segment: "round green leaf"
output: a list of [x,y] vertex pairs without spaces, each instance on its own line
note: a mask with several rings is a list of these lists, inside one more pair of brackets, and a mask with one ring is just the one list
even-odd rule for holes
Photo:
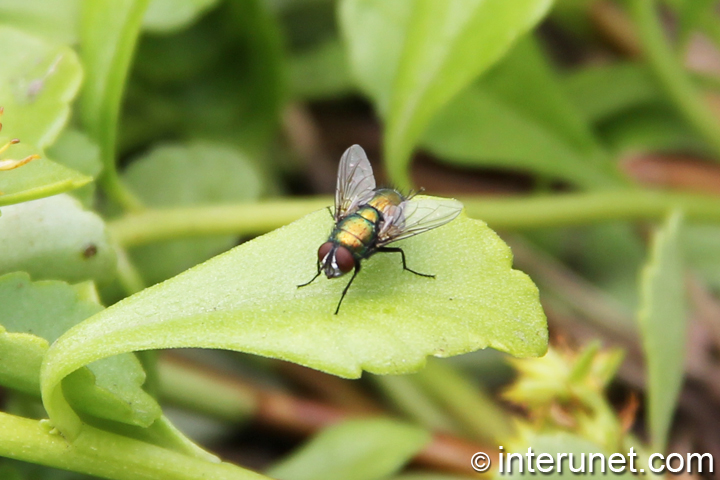
[[397,243],[405,249],[409,268],[436,275],[435,280],[404,272],[397,254],[378,254],[365,262],[338,315],[332,315],[347,280],[322,278],[301,289],[296,286],[309,280],[316,272],[316,250],[326,239],[333,222],[324,209],[234,249],[169,280],[123,300],[74,328],[52,346],[43,368],[43,398],[53,423],[72,438],[81,426],[58,389],[62,378],[84,365],[107,356],[135,350],[188,347],[223,348],[283,359],[345,377],[358,377],[363,370],[383,374],[407,373],[421,369],[427,355],[451,356],[490,346],[520,356],[541,356],[547,348],[546,320],[539,301],[537,288],[526,275],[513,269],[510,249],[484,223],[462,216],[446,226]]
[[[95,214],[82,208],[79,202],[68,195],[60,195],[10,206],[3,208],[3,214],[0,218],[0,250],[3,254],[0,258],[0,274],[16,271],[27,271],[35,280],[44,279],[61,279],[73,282],[89,279],[104,279],[114,271],[115,261],[115,254],[107,238],[104,222]],[[22,168],[31,167],[31,163]]]
[[70,114],[70,103],[74,98],[79,88],[82,77],[82,70],[77,56],[71,48],[48,43],[24,32],[7,27],[0,27],[0,66],[0,105],[6,109],[1,121],[12,128],[12,136],[41,149],[51,145],[64,126]]
[[[147,206],[166,207],[240,202],[259,199],[262,188],[260,175],[249,159],[234,147],[222,144],[198,141],[185,145],[160,145],[145,156],[133,162],[123,175],[125,182]],[[220,235],[222,236],[187,239],[164,242],[133,248],[130,253],[134,263],[147,281],[154,283],[167,279],[235,245],[237,241],[237,235]]]

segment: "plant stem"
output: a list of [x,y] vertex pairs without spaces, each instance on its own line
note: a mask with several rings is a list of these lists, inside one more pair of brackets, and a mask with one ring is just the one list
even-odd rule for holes
[[[619,220],[624,221],[654,219],[662,219],[671,208],[681,208],[689,221],[720,222],[720,199],[707,195],[633,189],[582,193],[574,193],[545,196],[494,198],[477,196],[463,198],[468,216],[486,221],[494,229],[523,230],[536,228],[594,224]],[[250,235],[262,234],[291,222],[311,212],[333,203],[329,196],[308,199],[275,201],[258,203],[152,210],[131,214],[109,223],[109,227],[114,239],[125,248],[159,241],[196,236],[229,234]]]
[[127,211],[137,211],[142,209],[142,204],[124,185],[118,176],[116,164],[116,152],[117,134],[122,98],[132,58],[140,31],[144,14],[150,0],[93,0],[83,2],[80,30],[82,59],[86,74],[80,107],[80,119],[86,131],[99,144],[104,168],[98,180],[105,193]]
[[706,105],[701,96],[694,86],[692,82],[665,36],[660,20],[655,10],[656,2],[652,0],[630,0],[630,10],[637,27],[650,66],[665,91],[680,113],[708,143],[720,158],[720,122],[710,109]]
[[264,476],[227,463],[213,463],[184,455],[133,439],[96,429],[85,425],[79,437],[71,444],[58,434],[51,434],[42,422],[15,416],[0,412],[0,456],[107,478],[121,480],[157,479],[190,480],[201,478],[251,480],[270,480]]

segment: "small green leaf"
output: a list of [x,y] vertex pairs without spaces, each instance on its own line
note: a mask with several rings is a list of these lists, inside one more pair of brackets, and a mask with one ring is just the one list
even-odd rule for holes
[[646,358],[648,381],[648,423],[650,427],[653,451],[663,452],[665,448],[673,414],[683,380],[687,317],[684,270],[679,239],[681,224],[681,213],[676,211],[669,216],[665,224],[654,236],[651,253],[642,275],[641,282],[642,299],[638,316]]
[[[157,207],[166,207],[239,202],[259,199],[262,188],[260,175],[248,158],[232,146],[208,142],[194,142],[187,145],[169,144],[158,146],[146,155],[132,163],[123,174],[124,181],[146,205]],[[137,267],[147,281],[154,283],[167,279],[235,245],[238,238],[232,234],[213,237],[171,241],[134,248],[130,253]]]
[[47,43],[41,39],[18,30],[6,27],[0,27],[0,66],[0,104],[5,110],[2,121],[11,132],[12,137],[42,149],[52,144],[66,123],[70,113],[70,104],[78,91],[82,77],[82,70],[76,54],[67,46],[59,46]]
[[3,254],[0,258],[0,274],[16,271],[26,271],[35,279],[61,279],[74,282],[90,279],[106,279],[115,270],[115,254],[108,240],[104,223],[96,214],[82,209],[78,201],[67,195],[59,195],[51,197],[10,206],[3,208],[3,214],[0,218],[0,250]]
[[363,419],[347,421],[327,428],[296,452],[271,469],[267,474],[280,480],[380,480],[397,471],[431,440],[430,434],[422,428],[387,419]]
[[463,216],[445,226],[398,243],[405,250],[410,268],[438,275],[433,280],[402,271],[399,255],[376,255],[369,259],[348,293],[338,316],[333,313],[347,280],[321,279],[301,289],[296,286],[309,280],[316,272],[316,249],[327,239],[332,223],[325,209],[231,250],[180,275],[123,300],[73,329],[55,343],[46,359],[43,381],[44,401],[54,423],[71,438],[79,426],[58,390],[59,381],[77,368],[109,355],[136,350],[186,347],[223,348],[284,359],[345,377],[358,377],[363,370],[384,374],[407,373],[421,368],[427,355],[450,356],[490,346],[520,356],[541,356],[547,349],[546,319],[539,302],[537,288],[525,274],[511,269],[512,256],[508,247],[483,223]]
[[[41,157],[13,170],[0,171],[0,206],[11,205],[54,195],[78,188],[91,182],[92,178],[47,159]],[[31,146],[26,144],[21,144],[7,151],[13,152],[12,158],[19,159],[38,151]]]
[[219,0],[151,0],[143,19],[143,27],[146,31],[150,31],[156,33],[170,33],[186,27],[196,20],[200,16],[217,4]]
[[54,0],[50,2],[43,0],[0,0],[0,24],[12,26],[23,30],[34,35],[40,36],[61,44],[73,44],[77,42],[78,34],[78,20],[81,0]]
[[[391,178],[401,186],[408,187],[410,182],[407,170],[413,148],[434,115],[438,111],[485,70],[502,57],[518,37],[530,30],[547,13],[552,0],[517,0],[511,3],[504,0],[465,0],[457,2],[438,2],[434,0],[420,0],[400,8],[397,3],[374,0],[346,0],[341,6],[341,24],[351,45],[350,51],[355,73],[365,69],[365,75],[373,75],[375,85],[368,90],[386,119],[385,134],[385,156]],[[378,6],[381,3],[396,3],[390,7]]]
[[[54,281],[31,282],[26,273],[14,273],[0,277],[0,356],[3,360],[0,364],[0,383],[33,395],[38,395],[40,391],[40,369],[43,358],[50,344],[71,327],[103,309],[101,305],[88,299],[83,290],[86,286],[74,287],[62,282]],[[160,407],[141,388],[145,376],[137,359],[132,355],[125,354],[102,360],[77,371],[67,378],[64,384],[68,397],[75,408],[89,414],[122,422],[147,426],[160,416]]]

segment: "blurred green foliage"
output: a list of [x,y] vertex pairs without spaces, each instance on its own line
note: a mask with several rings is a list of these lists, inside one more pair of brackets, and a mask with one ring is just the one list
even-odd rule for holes
[[[181,347],[225,348],[291,361],[343,376],[402,373],[422,369],[426,355],[451,356],[490,346],[518,356],[541,356],[547,348],[547,324],[534,282],[513,268],[510,249],[481,219],[510,227],[518,265],[534,277],[559,335],[575,333],[563,318],[618,340],[632,353],[644,349],[650,446],[660,452],[667,446],[684,373],[684,342],[687,326],[686,272],[713,295],[720,291],[720,200],[711,194],[650,189],[629,165],[640,155],[674,159],[681,152],[714,173],[720,154],[720,122],[709,100],[720,88],[717,75],[684,65],[698,32],[716,50],[720,44],[720,24],[713,0],[135,0],[0,0],[0,107],[4,108],[0,146],[17,138],[0,156],[0,227],[0,382],[8,398],[0,419],[0,456],[18,461],[0,462],[1,478],[200,478],[262,479],[267,477],[218,460],[193,443],[165,417],[156,396],[163,388],[155,356],[138,350]],[[466,356],[462,363],[433,363],[416,376],[382,377],[373,384],[412,425],[388,419],[350,421],[328,428],[268,472],[281,479],[389,478],[433,442],[432,431],[544,451],[611,451],[636,441],[605,396],[622,356],[593,345],[577,352],[552,350],[544,359],[513,363],[520,376],[505,397],[527,409],[532,423],[504,410],[485,389],[508,376],[498,357]],[[315,272],[315,251],[332,225],[324,209],[271,234],[245,242],[331,203],[329,196],[299,199],[289,193],[330,194],[335,165],[326,156],[361,140],[379,152],[389,181],[408,191],[421,178],[466,201],[467,215],[442,229],[403,243],[414,266],[437,274],[435,281],[404,276],[397,258],[372,258],[354,286],[340,317],[330,315],[343,281],[323,281],[299,292],[295,287]],[[201,413],[222,418],[230,394],[209,374],[195,384],[174,382],[164,394]],[[472,181],[514,180],[510,202],[485,198]],[[647,173],[665,187],[706,188],[660,170]],[[258,379],[267,374],[264,363],[242,362]],[[673,36],[665,32],[660,8],[676,21]],[[550,413],[558,406],[572,421],[569,428]],[[648,223],[668,215],[666,223],[650,236]],[[395,478],[451,478],[423,472]],[[247,400],[242,414],[252,417],[259,405]],[[414,151],[432,159],[414,168]]]

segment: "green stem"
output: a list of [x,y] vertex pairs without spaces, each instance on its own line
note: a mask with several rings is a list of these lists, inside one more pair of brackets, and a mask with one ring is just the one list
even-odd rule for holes
[[61,435],[49,433],[46,421],[38,421],[10,415],[0,412],[0,456],[101,477],[120,480],[156,479],[191,480],[202,478],[248,480],[270,480],[264,476],[227,463],[214,463],[187,456],[136,440],[89,427],[85,425],[75,442],[70,445]]
[[122,183],[117,173],[116,160],[117,131],[124,88],[143,19],[149,0],[85,0],[82,5],[82,17],[80,30],[82,59],[86,75],[80,106],[80,118],[86,131],[100,146],[104,169],[98,181],[107,195],[128,211],[137,211],[142,209],[142,204]]
[[[689,220],[720,223],[720,198],[706,195],[630,189],[598,192],[561,194],[548,196],[514,197],[507,198],[467,197],[463,199],[468,216],[486,221],[494,229],[523,230],[538,228],[595,224],[604,222],[661,219],[673,208],[681,208]],[[129,247],[166,240],[196,236],[229,234],[252,235],[262,234],[291,222],[309,213],[333,203],[329,197],[318,197],[312,199],[288,200],[257,203],[154,210],[131,214],[109,223],[109,227],[115,240],[125,247]]]
[[665,91],[680,113],[708,143],[720,158],[720,122],[706,104],[692,82],[665,36],[660,20],[655,10],[656,6],[654,0],[630,0],[630,10],[636,24],[650,66]]

